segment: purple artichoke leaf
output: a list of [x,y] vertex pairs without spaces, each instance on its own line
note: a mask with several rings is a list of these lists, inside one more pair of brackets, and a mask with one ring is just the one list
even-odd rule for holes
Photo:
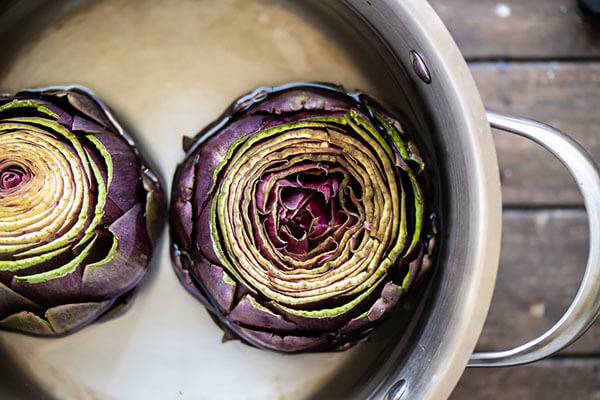
[[82,287],[82,295],[92,298],[113,297],[128,291],[138,284],[146,272],[146,268],[139,268],[140,263],[146,263],[151,252],[149,239],[145,224],[142,204],[137,204],[110,225],[108,229],[111,233],[112,243],[107,255],[104,259],[91,264],[87,264],[80,279]]
[[63,335],[68,333],[92,322],[97,319],[110,308],[114,300],[110,299],[102,302],[74,303],[61,305],[48,309],[45,315],[53,330],[56,335]]
[[100,316],[95,322],[100,323],[106,322],[119,317],[127,312],[134,303],[136,297],[139,292],[139,286],[127,292],[123,295],[115,299],[111,306],[102,314]]
[[43,312],[43,307],[24,296],[11,289],[10,287],[0,282],[0,308],[4,310],[7,315],[13,314],[23,310],[34,312]]
[[9,315],[0,321],[0,328],[7,330],[19,332],[37,336],[55,336],[56,334],[51,325],[45,317],[41,317],[37,314],[29,311],[23,311]]
[[184,287],[193,295],[214,315],[214,307],[203,292],[199,284],[196,284],[192,275],[193,266],[193,262],[187,252],[181,250],[175,245],[171,247],[171,257],[176,265],[175,271],[178,278]]

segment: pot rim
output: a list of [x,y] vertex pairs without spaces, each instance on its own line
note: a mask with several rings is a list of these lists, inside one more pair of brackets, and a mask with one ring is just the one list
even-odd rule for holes
[[[444,24],[429,4],[420,0],[385,0],[375,1],[345,0],[346,4],[375,30],[401,64],[413,73],[406,46],[421,55],[431,74],[432,82],[425,82],[413,75],[418,87],[432,104],[441,100],[433,98],[442,91],[444,100],[441,106],[446,107],[462,128],[457,138],[463,147],[471,171],[460,171],[470,183],[465,190],[470,200],[470,216],[462,228],[469,233],[464,265],[460,265],[461,272],[447,271],[453,266],[449,263],[439,277],[444,284],[429,306],[428,316],[418,341],[411,349],[406,362],[401,362],[406,356],[396,347],[383,371],[374,375],[357,398],[384,398],[388,399],[413,398],[444,399],[448,397],[464,371],[482,330],[492,298],[500,258],[502,210],[499,170],[494,142],[480,95],[465,60]],[[459,292],[460,296],[442,291],[449,281],[451,291]],[[441,324],[443,313],[449,313],[453,316]]]

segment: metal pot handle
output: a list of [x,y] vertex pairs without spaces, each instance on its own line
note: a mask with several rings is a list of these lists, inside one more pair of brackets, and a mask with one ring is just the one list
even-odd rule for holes
[[562,132],[548,125],[533,120],[487,111],[487,119],[492,127],[498,129],[525,137],[539,144],[548,150],[562,162],[573,176],[583,196],[588,216],[590,245],[585,273],[577,293],[571,305],[555,325],[542,335],[522,345],[506,351],[474,353],[469,362],[468,367],[493,367],[514,366],[537,361],[558,352],[579,338],[591,325],[600,313],[600,171],[589,155],[578,143]]

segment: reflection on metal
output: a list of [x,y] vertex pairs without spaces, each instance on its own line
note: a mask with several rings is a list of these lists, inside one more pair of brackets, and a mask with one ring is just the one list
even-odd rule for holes
[[399,400],[403,397],[407,390],[408,385],[406,380],[402,379],[401,380],[395,383],[390,389],[386,395],[385,400]]
[[432,81],[431,76],[429,70],[422,57],[414,50],[409,51],[410,62],[417,75],[421,80],[427,84],[430,84]]

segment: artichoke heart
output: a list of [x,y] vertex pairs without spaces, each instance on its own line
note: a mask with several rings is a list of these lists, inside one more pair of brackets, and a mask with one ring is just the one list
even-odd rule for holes
[[171,220],[171,247],[175,270],[184,286],[204,304],[227,334],[255,346],[282,352],[322,351],[346,348],[366,336],[374,325],[392,312],[419,272],[427,254],[431,233],[425,228],[429,210],[425,203],[427,166],[404,127],[375,101],[363,94],[347,94],[341,88],[319,84],[292,84],[277,88],[262,88],[237,100],[220,119],[191,139],[185,139],[186,158],[177,169],[172,187]]
[[0,96],[0,328],[40,336],[61,336],[75,331],[128,303],[134,290],[147,271],[154,244],[158,238],[164,219],[156,212],[164,201],[164,192],[156,175],[150,171],[131,138],[125,134],[103,104],[84,88],[72,87],[22,91],[13,96]]

